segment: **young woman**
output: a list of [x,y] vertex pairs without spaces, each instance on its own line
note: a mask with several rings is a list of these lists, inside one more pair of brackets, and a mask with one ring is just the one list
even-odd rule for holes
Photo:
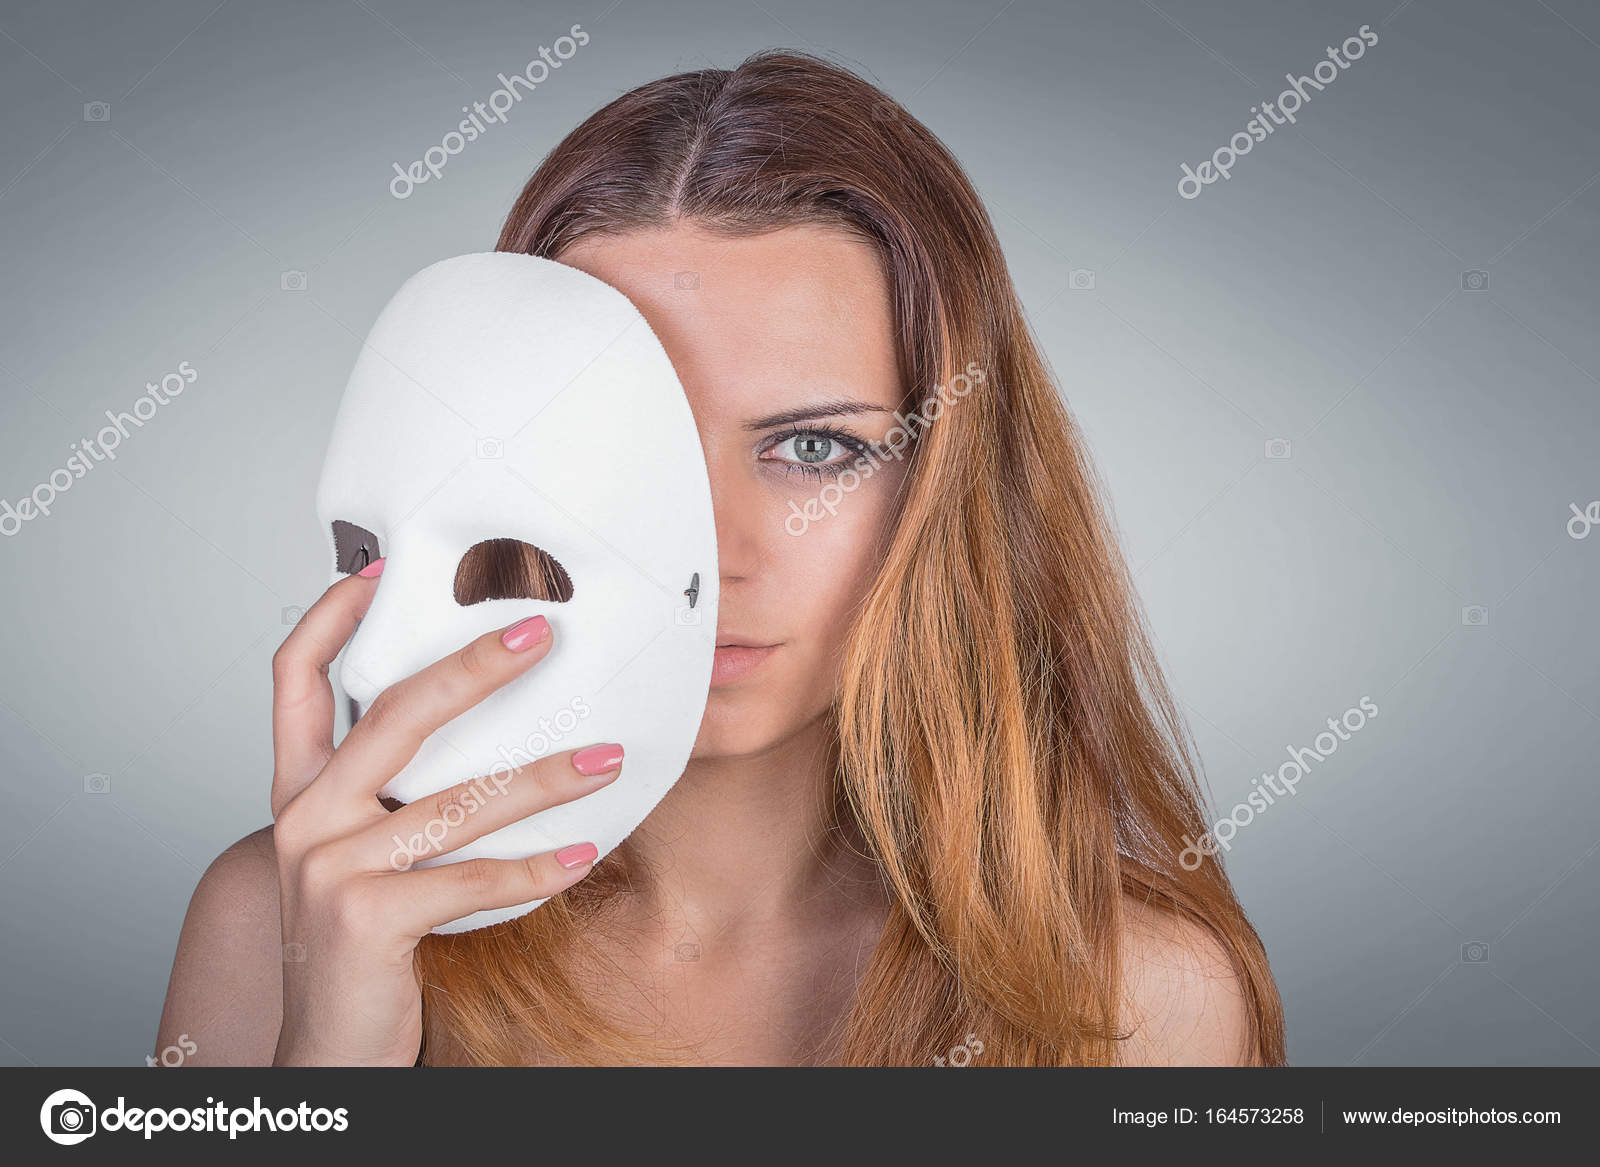
[[[567,137],[529,179],[497,245],[570,263],[623,291],[650,322],[676,367],[696,417],[712,483],[722,576],[716,672],[692,761],[674,789],[623,846],[596,865],[583,841],[524,863],[481,861],[395,873],[392,835],[440,815],[442,800],[386,809],[375,796],[430,732],[538,662],[561,632],[559,617],[487,636],[387,691],[335,750],[328,667],[381,583],[381,564],[336,583],[291,633],[275,659],[273,825],[228,848],[199,883],[183,930],[156,1048],[190,1037],[196,1064],[568,1064],[640,1062],[881,1065],[1278,1064],[1285,1058],[1281,1008],[1262,947],[1214,858],[1189,871],[1180,853],[1207,829],[1185,733],[1161,682],[1080,436],[1028,331],[987,213],[955,160],[924,126],[862,79],[814,58],[778,53],[646,84],[609,104]],[[617,779],[628,743],[599,743],[524,767],[506,796],[465,818],[446,848]],[[554,899],[513,923],[455,936],[430,935],[433,924],[546,896]],[[892,458],[897,413],[926,420]],[[486,566],[521,571],[536,590],[540,563]],[[594,473],[606,473],[604,435],[595,435]]]

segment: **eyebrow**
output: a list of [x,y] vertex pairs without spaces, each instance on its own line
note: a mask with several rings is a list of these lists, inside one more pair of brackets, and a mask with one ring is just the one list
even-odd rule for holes
[[747,430],[762,430],[808,420],[862,413],[888,413],[893,412],[886,407],[855,400],[836,400],[804,406],[754,419],[744,425]]

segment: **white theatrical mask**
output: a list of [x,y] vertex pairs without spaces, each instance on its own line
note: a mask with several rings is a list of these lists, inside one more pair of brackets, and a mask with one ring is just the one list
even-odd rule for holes
[[[384,689],[489,631],[542,612],[555,630],[548,658],[433,734],[382,793],[406,803],[474,778],[487,801],[504,789],[508,768],[551,753],[612,741],[626,749],[621,774],[613,783],[574,802],[540,812],[442,856],[431,838],[397,839],[395,865],[452,862],[474,857],[519,858],[588,840],[605,856],[643,820],[684,770],[705,708],[715,648],[718,572],[710,487],[696,425],[672,365],[646,320],[620,291],[570,266],[522,254],[488,253],[445,259],[409,279],[379,316],[357,360],[337,415],[318,495],[318,515],[335,549],[335,578],[386,556],[373,603],[347,648],[337,676],[363,710]],[[463,556],[482,541],[516,539],[552,555],[571,582],[570,600],[501,598],[458,604],[454,587]],[[481,912],[433,929],[440,934],[470,930],[521,916],[545,901]]]

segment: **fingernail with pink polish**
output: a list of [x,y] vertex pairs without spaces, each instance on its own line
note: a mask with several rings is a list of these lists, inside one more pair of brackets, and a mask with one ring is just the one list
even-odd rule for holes
[[574,869],[583,866],[594,861],[599,853],[594,844],[586,842],[568,846],[556,852],[556,860],[563,868]]
[[549,623],[543,615],[526,618],[506,629],[502,636],[503,644],[513,652],[522,652],[543,641],[550,635]]
[[381,557],[374,560],[356,574],[362,577],[367,578],[373,578],[382,574],[387,558]]
[[574,768],[579,773],[586,776],[595,776],[616,768],[621,764],[624,755],[623,746],[613,743],[608,743],[591,746],[576,752],[572,757],[571,761]]

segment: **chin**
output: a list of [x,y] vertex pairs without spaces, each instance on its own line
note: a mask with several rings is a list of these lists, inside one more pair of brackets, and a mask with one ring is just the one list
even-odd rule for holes
[[825,703],[813,718],[796,718],[796,707],[810,703],[799,700],[788,702],[770,693],[735,692],[730,689],[713,689],[691,755],[691,762],[756,756],[777,747],[815,723],[825,709]]

